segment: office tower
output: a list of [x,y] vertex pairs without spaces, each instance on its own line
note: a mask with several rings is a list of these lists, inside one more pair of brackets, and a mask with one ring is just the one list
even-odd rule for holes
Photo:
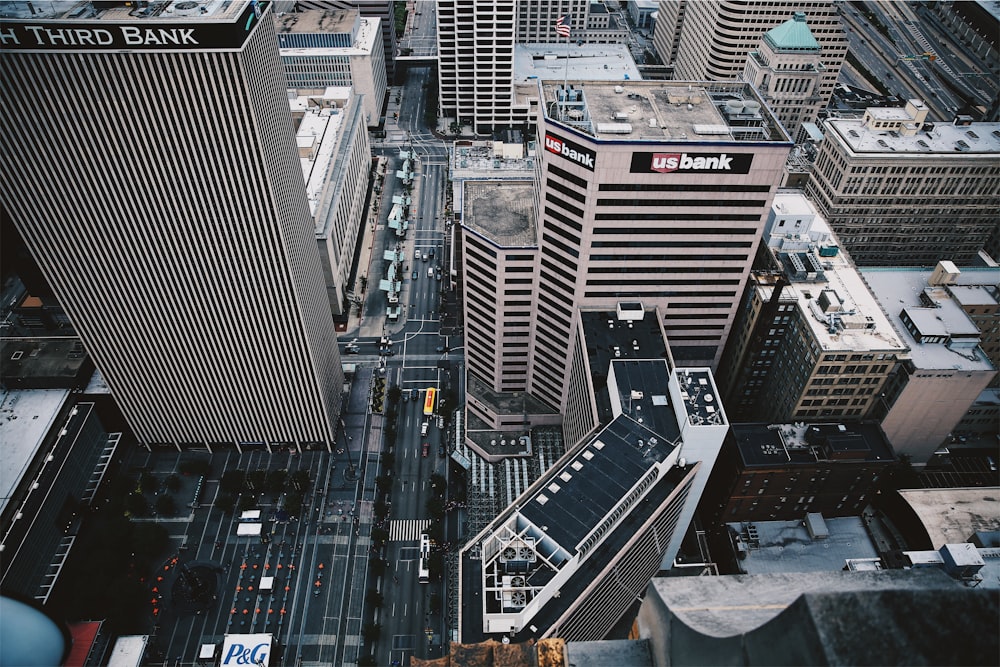
[[821,76],[818,93],[821,99],[828,100],[838,79],[840,68],[848,49],[847,39],[841,24],[838,4],[832,0],[804,3],[785,0],[720,0],[709,2],[687,2],[684,11],[684,16],[677,42],[674,78],[682,80],[701,80],[720,81],[738,78],[743,70],[747,55],[755,49],[766,32],[785,22],[794,12],[803,11],[813,35],[821,48],[821,55],[825,68]]
[[730,329],[790,146],[790,140],[751,87],[744,84],[652,83],[601,84],[570,82],[567,90],[561,84],[541,86],[538,127],[540,151],[537,205],[540,257],[536,269],[527,390],[563,411],[573,342],[574,308],[607,307],[621,299],[635,299],[660,309],[671,350],[679,366],[716,366]]
[[437,18],[439,93],[440,114],[472,127],[478,134],[489,134],[496,129],[521,126],[532,121],[533,85],[522,91],[514,82],[514,44],[519,43],[549,43],[567,41],[556,31],[556,22],[561,17],[570,29],[572,41],[588,41],[588,26],[593,25],[594,38],[605,42],[620,30],[610,28],[610,21],[591,20],[591,4],[583,0],[561,0],[557,2],[538,0],[478,0],[472,3],[461,0],[436,0]]
[[341,400],[342,370],[289,112],[286,79],[268,6],[263,3],[170,2],[142,5],[3,5],[0,84],[2,201],[107,382],[139,442],[147,446],[332,446]]
[[395,73],[395,57],[397,49],[395,27],[395,8],[396,0],[298,0],[293,4],[296,9],[300,10],[321,9],[356,9],[363,17],[379,19],[379,28],[383,50],[383,57],[388,83],[394,81]]
[[948,123],[928,122],[928,108],[918,100],[909,100],[903,108],[868,108],[861,119],[831,119],[823,124],[824,133],[806,191],[858,265],[933,266],[942,258],[960,265],[971,264],[997,227],[997,212],[1000,208],[1000,123],[978,123],[961,116]]
[[952,262],[942,261],[933,270],[881,267],[862,271],[862,275],[890,317],[909,351],[906,359],[897,366],[881,392],[872,417],[879,420],[884,432],[898,454],[907,454],[917,466],[925,464],[939,448],[947,446],[958,424],[997,375],[997,368],[980,346],[982,338],[979,327],[966,311],[993,312],[996,323],[996,269],[959,269]]
[[660,323],[662,315],[636,302],[621,302],[611,310],[587,310],[580,315],[578,332],[587,359],[578,381],[587,385],[592,409],[600,424],[469,542],[459,558],[459,637],[462,642],[482,641],[487,636],[507,635],[513,641],[553,637],[574,641],[601,640],[633,604],[658,569],[671,568],[730,424],[719,404],[709,368],[679,369],[673,366]]
[[353,87],[364,108],[364,120],[369,127],[379,126],[387,92],[386,72],[378,18],[364,18],[355,9],[346,10],[312,10],[286,14],[275,18],[282,61],[285,67],[289,87],[300,91],[321,90],[327,87]]
[[819,90],[826,67],[823,62],[822,49],[808,27],[806,16],[803,12],[796,12],[793,18],[765,33],[758,48],[748,54],[742,78],[759,90],[766,103],[770,106],[793,138],[797,137],[801,124],[805,122],[815,122],[821,109],[827,106],[829,98],[820,97]]
[[799,191],[782,191],[775,195],[764,236],[766,245],[761,251],[761,270],[753,272],[719,372],[726,407],[733,420],[777,422],[867,418],[871,414],[898,360],[906,358],[908,350],[850,259],[840,251],[836,238],[808,200]]
[[653,42],[655,51],[663,65],[672,66],[676,61],[680,35],[682,31],[687,5],[687,0],[660,0],[654,27]]

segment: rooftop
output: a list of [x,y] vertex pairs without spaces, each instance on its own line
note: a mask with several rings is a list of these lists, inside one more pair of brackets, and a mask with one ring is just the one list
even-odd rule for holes
[[380,19],[376,17],[360,17],[357,31],[353,33],[351,45],[347,46],[288,47],[282,46],[280,50],[281,57],[298,56],[337,56],[366,55],[371,53],[376,42],[381,46],[381,38]]
[[524,247],[537,245],[534,205],[534,181],[495,180],[481,181],[466,180],[463,185],[462,222],[463,226],[501,247]]
[[788,135],[751,85],[738,82],[621,81],[617,83],[569,80],[563,88],[564,82],[538,80],[546,116],[604,141],[680,141],[729,143],[734,142],[790,142]]
[[770,521],[748,524],[732,523],[727,525],[738,534],[745,535],[748,525],[756,529],[757,540],[746,540],[749,546],[747,557],[739,562],[746,574],[767,574],[797,572],[833,572],[842,570],[847,559],[875,559],[879,556],[860,517],[824,518],[829,537],[813,540],[803,521]]
[[813,464],[822,460],[876,461],[891,462],[895,458],[890,446],[876,423],[849,422],[842,424],[821,424],[811,423],[772,425],[762,424],[734,424],[731,431],[740,455],[745,465],[749,467],[764,467],[800,464]]
[[320,95],[301,95],[289,101],[294,119],[298,120],[296,131],[296,142],[311,213],[314,217],[317,235],[325,235],[328,231],[327,226],[332,216],[316,217],[322,206],[332,195],[325,191],[328,186],[338,186],[337,179],[333,178],[334,171],[345,166],[336,162],[339,150],[347,149],[341,143],[342,128],[347,120],[349,108],[355,98],[350,87],[329,87]]
[[472,141],[464,140],[455,142],[450,157],[451,178],[455,180],[474,179],[498,180],[503,179],[522,180],[533,177],[535,158],[532,154],[519,158],[504,157],[497,154],[498,143],[491,141]]
[[773,48],[778,51],[788,52],[792,51],[799,52],[819,52],[821,47],[814,37],[806,22],[806,14],[802,12],[795,12],[793,18],[767,32],[763,39]]
[[359,19],[358,9],[309,9],[295,12],[286,12],[280,15],[275,15],[274,22],[278,33],[353,33]]
[[567,78],[591,81],[641,81],[642,77],[632,57],[628,46],[624,44],[584,44],[547,43],[543,44],[519,44],[514,46],[514,78],[518,81],[526,81],[535,78],[560,82]]
[[898,492],[914,511],[927,532],[931,544],[937,549],[945,544],[965,543],[976,533],[1000,530],[1000,487],[974,488],[912,489]]
[[[808,324],[814,339],[826,350],[903,352],[905,344],[850,257],[837,247],[837,242],[827,224],[800,192],[783,192],[776,196],[766,234],[770,248],[790,284],[783,287],[782,300],[797,302],[804,323]],[[767,301],[774,289],[773,280],[759,280],[760,299]]]
[[0,441],[2,448],[0,459],[0,510],[4,509],[34,459],[70,394],[69,389],[43,390],[0,391]]
[[231,20],[239,16],[249,3],[249,0],[152,0],[143,6],[127,6],[123,3],[96,3],[89,0],[60,0],[31,2],[8,0],[0,0],[0,17],[5,18],[37,20],[98,20],[130,22],[137,20],[175,20],[186,23]]
[[751,631],[763,625],[777,616],[804,593],[839,592],[897,589],[909,590],[958,588],[958,584],[942,571],[928,569],[916,571],[888,570],[853,572],[834,570],[819,572],[781,572],[777,573],[704,577],[659,577],[652,580],[650,587],[667,606],[670,612],[692,629],[711,637],[727,637]]
[[[918,154],[951,155],[957,158],[991,155],[995,159],[1000,152],[1000,122],[977,122],[964,126],[940,122],[925,124],[926,129],[910,136],[888,129],[880,129],[868,126],[863,119],[833,119],[826,122],[825,127],[828,132],[833,132],[856,154],[872,153],[883,157],[888,154],[897,154],[911,159]],[[900,109],[873,109],[866,111],[878,116],[878,120],[896,120],[905,121],[907,117],[905,113],[900,117]]]
[[[979,339],[978,329],[950,293],[950,286],[930,286],[928,282],[934,272],[930,269],[912,268],[877,267],[864,269],[859,272],[888,315],[903,342],[909,349],[909,356],[918,369],[939,369],[981,371],[993,370],[993,366],[981,348],[967,346],[964,341]],[[955,279],[957,285],[974,286],[981,285],[994,286],[1000,283],[1000,268],[962,269]],[[960,294],[976,298],[977,290],[961,290]],[[920,342],[904,322],[904,316],[921,338]],[[944,338],[946,342],[928,342]]]

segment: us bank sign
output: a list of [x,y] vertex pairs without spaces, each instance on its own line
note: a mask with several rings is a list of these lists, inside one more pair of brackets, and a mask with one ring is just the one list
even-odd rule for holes
[[596,153],[550,132],[546,132],[544,139],[545,149],[550,152],[559,155],[588,169],[594,172]]
[[139,20],[126,24],[111,21],[89,20],[0,21],[0,51],[44,51],[145,50],[171,50],[240,48],[260,21],[268,2],[249,3],[239,17],[232,17],[224,21],[214,21],[209,18],[199,21],[187,22],[183,20]]

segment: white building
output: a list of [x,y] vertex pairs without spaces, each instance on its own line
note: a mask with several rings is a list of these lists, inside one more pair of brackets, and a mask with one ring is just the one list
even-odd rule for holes
[[1,201],[99,368],[139,443],[179,447],[248,446],[330,447],[334,440],[344,379],[289,113],[286,82],[273,22],[265,3],[174,2],[146,15],[131,8],[61,3],[4,6],[4,47],[0,55],[0,127],[6,146],[0,157]]
[[369,136],[365,128],[360,96],[353,95],[350,88],[328,88],[320,95],[302,95],[291,101],[293,119],[297,122],[296,139],[324,274],[332,313],[339,315],[349,308],[350,277],[359,233],[366,217],[365,202],[372,160]]
[[329,87],[352,87],[363,105],[365,123],[370,127],[379,125],[387,93],[387,74],[381,40],[380,19],[363,17],[355,10],[316,9],[280,15],[275,18],[282,59],[287,74],[289,87],[303,93],[307,91],[319,91]]

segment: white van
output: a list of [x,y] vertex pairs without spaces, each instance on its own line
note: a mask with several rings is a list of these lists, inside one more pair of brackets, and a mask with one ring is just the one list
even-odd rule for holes
[[434,276],[434,271],[433,267],[429,267],[427,272],[428,278],[433,278]]
[[426,436],[428,431],[429,424],[427,420],[422,423],[421,430],[421,436]]

